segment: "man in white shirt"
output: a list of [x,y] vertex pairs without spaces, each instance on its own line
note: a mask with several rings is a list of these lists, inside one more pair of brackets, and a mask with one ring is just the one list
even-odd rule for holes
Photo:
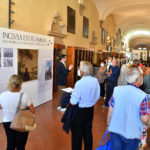
[[81,150],[82,146],[82,139],[83,137],[84,141],[85,150],[92,150],[92,143],[93,145],[92,138],[92,124],[94,112],[94,106],[98,100],[100,96],[100,87],[97,78],[93,77],[92,78],[93,70],[91,63],[86,61],[81,61],[80,64],[80,73],[82,77],[79,81],[76,82],[75,87],[72,93],[70,101],[71,105],[75,105],[78,104],[79,110],[77,115],[74,121],[72,129],[72,150]]

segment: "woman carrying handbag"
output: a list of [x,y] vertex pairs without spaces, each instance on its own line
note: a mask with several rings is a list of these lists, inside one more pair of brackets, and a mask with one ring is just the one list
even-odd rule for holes
[[[9,80],[7,87],[8,91],[6,91],[0,94],[0,107],[3,111],[3,124],[7,138],[7,150],[16,150],[14,149],[21,150],[25,150],[25,146],[27,141],[28,136],[28,132],[22,132],[16,131],[10,128],[11,123],[13,120],[15,116],[18,106],[20,99],[21,94],[20,92],[22,83],[22,79],[17,75],[12,75]],[[35,111],[32,103],[29,97],[26,93],[24,93],[21,98],[21,102],[20,107],[22,109],[27,109],[27,108],[33,113],[35,113]]]

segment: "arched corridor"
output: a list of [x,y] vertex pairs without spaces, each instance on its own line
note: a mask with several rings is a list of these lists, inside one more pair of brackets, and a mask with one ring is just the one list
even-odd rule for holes
[[[112,95],[113,91],[106,88],[108,79],[114,84],[112,90],[120,81],[119,74],[124,61],[127,66],[139,68],[141,75],[143,70],[143,77],[150,74],[150,0],[35,0],[0,0],[0,82],[0,94],[7,90],[6,85],[11,75],[16,74],[20,75],[24,78],[25,69],[28,74],[22,85],[22,91],[28,93],[32,100],[36,110],[37,129],[30,133],[27,143],[26,150],[71,150],[71,131],[68,136],[62,129],[61,119],[64,113],[57,110],[57,96],[61,93],[59,88],[58,79],[59,74],[57,68],[60,61],[63,63],[63,67],[67,70],[68,76],[63,81],[67,83],[65,86],[74,88],[76,82],[81,79],[78,73],[81,61],[87,61],[91,63],[94,70],[93,76],[98,78],[98,70],[103,66],[108,67],[103,74],[104,78],[103,81],[103,89],[106,90],[101,98],[95,105],[93,127],[93,150],[98,147],[106,129],[107,117],[108,109],[102,109],[107,107],[104,102],[107,94]],[[2,117],[3,113],[0,109],[0,150],[5,150],[7,145],[6,135],[4,131]],[[113,60],[116,61],[115,64],[119,69],[115,82],[110,79],[112,72],[113,65]],[[150,150],[150,129],[148,129],[148,145],[145,150]],[[66,57],[66,62],[61,61],[62,54]],[[134,60],[138,61],[137,66],[133,66]],[[25,53],[23,58],[21,53]],[[143,85],[142,90],[145,90]],[[72,65],[71,69],[68,68]],[[83,143],[82,150],[84,145]]]

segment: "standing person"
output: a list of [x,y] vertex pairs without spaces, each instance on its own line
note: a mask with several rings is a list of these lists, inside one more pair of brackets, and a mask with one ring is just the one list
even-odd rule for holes
[[93,141],[92,132],[92,124],[94,112],[94,106],[98,100],[100,96],[100,87],[97,78],[93,77],[92,78],[93,70],[91,63],[86,61],[81,61],[80,64],[80,74],[82,78],[78,81],[76,82],[75,87],[72,93],[70,101],[71,105],[76,105],[77,103],[79,108],[78,113],[75,119],[71,130],[72,132],[72,150],[81,150],[82,148],[82,139],[83,137],[85,150],[92,150]]
[[112,67],[112,62],[113,58],[110,56],[108,57],[107,70],[111,69],[109,68]]
[[139,66],[139,60],[138,59],[134,59],[132,62],[132,66],[133,65]]
[[116,61],[115,56],[112,61],[112,66],[110,70],[111,71],[107,73],[108,75],[107,83],[106,92],[106,99],[104,103],[104,106],[101,107],[105,108],[109,106],[108,103],[108,102],[111,97],[113,93],[114,87],[117,86],[117,83],[120,72],[120,69],[118,65],[117,64],[117,59]]
[[124,59],[121,60],[122,64],[120,74],[120,78],[119,76],[120,80],[119,85],[126,85],[127,84],[126,79],[126,73],[127,69],[126,60]]
[[105,79],[107,78],[106,71],[107,73],[107,68],[105,62],[106,61],[102,61],[100,65],[100,67],[98,71],[97,76],[100,86],[100,95],[103,100],[105,96]]
[[133,65],[137,66],[142,74],[143,74],[142,66],[143,66],[138,59],[134,59],[132,65]]
[[[145,70],[145,75],[143,79],[143,88],[146,93],[150,95],[150,69],[148,66],[146,72]],[[143,150],[146,146],[147,134],[148,126],[144,126],[146,127],[143,129],[143,134],[141,138],[140,137],[139,150]]]
[[137,68],[132,68],[127,71],[126,79],[128,84],[128,85],[121,86],[115,87],[113,94],[109,102],[109,107],[107,119],[107,123],[108,129],[111,133],[111,150],[138,150],[139,140],[141,138],[143,129],[144,129],[145,124],[147,124],[149,119],[150,110],[148,101],[147,94],[141,90],[139,88],[143,81],[143,77],[140,72]]
[[63,111],[65,111],[65,109],[61,108],[60,103],[60,102],[62,95],[63,92],[62,91],[63,88],[66,88],[67,84],[67,78],[68,74],[71,70],[73,67],[73,65],[70,65],[68,70],[66,67],[67,57],[67,56],[63,54],[62,54],[60,58],[60,61],[57,67],[57,78],[58,92],[58,105],[57,109]]
[[149,70],[149,65],[145,62],[143,65],[143,69],[142,67],[143,71],[143,78],[146,74],[147,76],[147,74]]
[[147,70],[146,75],[145,75],[143,80],[144,86],[144,91],[148,94],[150,94],[150,68],[147,68]]
[[[12,75],[8,83],[7,87],[9,91],[4,91],[6,92],[1,93],[0,98],[0,107],[3,111],[3,127],[4,127],[7,138],[7,150],[16,150],[14,149],[21,150],[25,150],[25,146],[27,141],[28,136],[28,132],[20,132],[10,129],[10,125],[16,113],[20,98],[21,93],[20,92],[22,83],[22,79],[18,76],[16,75]],[[24,93],[21,99],[21,109],[24,109],[29,108],[29,109],[33,114],[35,111],[33,105],[29,97],[26,93]]]

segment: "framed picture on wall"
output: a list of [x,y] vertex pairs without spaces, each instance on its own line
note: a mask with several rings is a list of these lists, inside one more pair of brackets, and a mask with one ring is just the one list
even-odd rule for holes
[[75,10],[68,6],[67,7],[67,32],[69,32],[75,34]]
[[89,24],[89,19],[83,16],[83,37],[88,38]]
[[38,50],[22,49],[18,49],[18,75],[19,75],[23,78],[23,82],[24,81],[36,80],[38,77]]
[[101,37],[101,43],[104,44],[105,44],[105,30],[106,29],[102,28]]

